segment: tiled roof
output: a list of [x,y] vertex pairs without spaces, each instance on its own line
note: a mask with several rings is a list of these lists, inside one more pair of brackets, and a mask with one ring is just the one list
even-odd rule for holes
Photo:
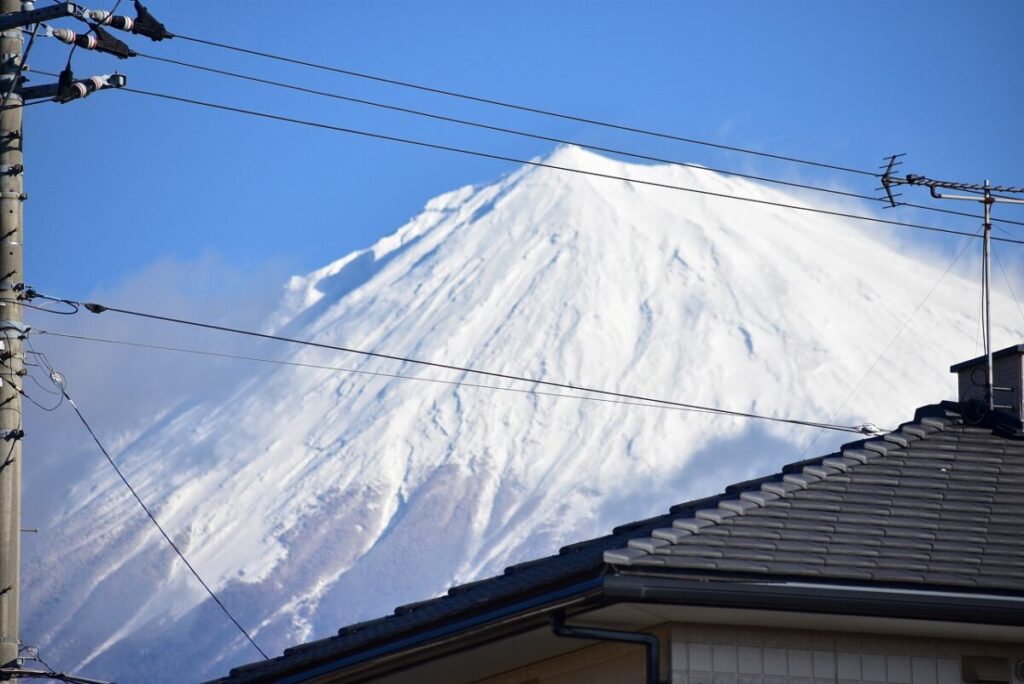
[[509,567],[500,576],[454,587],[441,597],[397,608],[395,614],[342,628],[336,636],[287,649],[281,657],[236,668],[219,684],[273,681],[282,673],[356,654],[417,633],[588,578],[631,568],[727,580],[745,577],[855,583],[864,588],[914,584],[935,591],[962,591],[966,588],[1024,593],[1024,460],[1024,442],[995,434],[991,428],[966,426],[951,403],[919,408],[915,421],[881,437],[850,443],[837,453],[787,466],[781,473],[728,487],[724,494],[674,506],[668,514],[618,527],[610,535],[564,547],[557,555]]
[[715,506],[672,519],[672,524],[603,554],[607,563],[620,566],[673,568],[891,583],[1022,591],[1024,581],[1024,442],[994,435],[991,429],[964,425],[955,413],[925,418],[882,437],[851,445],[838,453],[807,465],[785,468],[783,475],[756,488],[718,501]]

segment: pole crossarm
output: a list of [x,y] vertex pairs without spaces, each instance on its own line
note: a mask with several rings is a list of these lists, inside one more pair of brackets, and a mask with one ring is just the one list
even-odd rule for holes
[[31,10],[14,12],[0,15],[0,31],[26,26],[37,23],[68,17],[78,17],[85,9],[73,2],[62,2],[57,4]]
[[85,79],[76,80],[72,77],[66,78],[62,75],[61,81],[57,83],[38,86],[23,87],[18,91],[24,101],[47,99],[51,99],[63,104],[78,99],[84,98],[95,92],[103,90],[121,88],[127,86],[127,77],[122,74],[117,73],[107,75],[95,76]]

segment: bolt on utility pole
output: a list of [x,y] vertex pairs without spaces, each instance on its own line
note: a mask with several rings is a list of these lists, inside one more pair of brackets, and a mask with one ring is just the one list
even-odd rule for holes
[[[990,412],[995,410],[995,391],[1006,388],[996,388],[994,381],[991,322],[991,206],[997,203],[1024,204],[1024,199],[1006,197],[1005,194],[1024,194],[1024,187],[994,186],[986,179],[983,184],[974,184],[933,180],[920,175],[908,174],[903,179],[893,175],[893,170],[903,162],[898,161],[902,154],[889,156],[882,179],[882,185],[887,194],[891,206],[898,205],[891,187],[900,185],[921,186],[928,187],[933,198],[940,199],[978,202],[983,205],[983,251],[982,270],[984,337],[987,375],[986,382],[987,407]],[[938,188],[959,190],[976,193],[971,195],[952,195],[939,193]],[[992,193],[1003,193],[998,195]]]
[[[17,80],[21,77],[23,40],[20,26],[0,32],[0,87],[4,93],[11,92],[6,105],[0,112],[0,346],[0,370],[5,371],[0,378],[0,435],[5,439],[0,444],[0,667],[17,666],[19,654],[19,606],[22,452],[20,441],[22,408],[21,396],[15,383],[20,380],[23,364],[22,350],[23,310],[14,285],[24,282],[23,263],[24,228],[23,217],[23,193],[22,100],[17,91]],[[22,0],[0,0],[0,15],[21,12]]]

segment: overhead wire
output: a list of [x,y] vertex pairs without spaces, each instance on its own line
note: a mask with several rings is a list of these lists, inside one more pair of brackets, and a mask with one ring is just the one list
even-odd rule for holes
[[65,387],[61,389],[66,401],[70,405],[93,440],[121,481],[129,491],[167,543],[181,560],[207,593],[240,632],[264,659],[269,659],[268,656],[236,618],[202,577],[178,546],[172,539],[116,463],[74,400],[68,394]]
[[35,385],[42,391],[48,394],[59,397],[61,401],[63,400],[60,391],[54,391],[44,386],[35,376],[35,375],[30,372],[25,376],[32,380]]
[[[942,227],[886,219],[845,212],[760,199],[641,179],[558,165],[531,159],[525,159],[471,149],[362,130],[265,112],[170,94],[144,90],[125,86],[116,90],[217,110],[253,116],[258,118],[403,144],[543,168],[642,185],[777,207],[901,227],[962,236],[975,236],[971,233]],[[1024,245],[1024,239],[991,238],[1001,242]],[[49,72],[38,71],[45,74],[57,76]]]
[[430,378],[403,374],[293,361],[177,347],[90,336],[33,328],[33,334],[152,350],[172,352],[235,360],[241,360],[293,367],[315,369],[370,376],[447,385],[463,388],[482,389],[522,394],[652,408],[716,414],[716,411],[693,408],[685,408],[658,404],[565,393],[548,392],[541,390],[499,386],[436,378]]
[[469,101],[611,129],[684,143],[704,146],[838,171],[867,176],[880,177],[880,173],[833,164],[773,153],[651,130],[635,126],[612,122],[480,96],[469,94],[441,88],[318,63],[268,52],[175,33],[175,38],[222,49],[352,77]]
[[[875,359],[852,387],[836,410],[832,412],[828,422],[834,421],[866,380],[875,370],[912,321],[926,304],[934,293],[959,261],[969,245],[971,244],[971,240],[967,239],[953,259],[921,301],[899,327],[895,333]],[[801,459],[805,458],[808,453],[821,435],[822,431],[820,429],[802,453]],[[982,230],[978,230],[977,236],[981,235]]]
[[[364,137],[501,161],[620,181],[635,184],[703,195],[849,219],[952,235],[975,236],[968,232],[942,227],[885,219],[859,214],[766,200],[623,176],[487,152],[373,132],[291,117],[164,93],[133,88],[127,86],[116,90],[207,108],[252,116],[258,118]],[[994,241],[1024,245],[1023,239],[993,237]]]
[[[56,405],[48,407],[42,404],[25,391],[23,379],[19,385],[18,378],[29,376],[44,391],[46,391],[38,381],[38,380],[31,376],[30,371],[24,369],[20,372],[16,372],[10,361],[14,357],[9,356],[5,356],[0,363],[3,369],[4,381],[8,383],[15,392],[32,404],[43,411],[52,412],[60,405],[60,399]],[[23,422],[23,412],[19,410],[4,405],[0,410],[15,410],[19,415],[19,423]]]
[[19,656],[26,660],[30,660],[38,662],[44,667],[45,667],[48,673],[59,674],[58,672],[43,659],[39,653],[38,647],[25,645],[21,642],[19,642]]
[[[24,413],[21,409],[8,405],[14,398],[9,398],[0,404],[0,411],[13,411],[16,417],[17,427],[4,433],[0,439],[11,442],[0,468],[1,471],[14,463],[13,455],[17,445],[24,435]],[[13,356],[0,357],[0,365],[2,377],[1,382],[6,382],[19,394],[26,396],[16,381],[16,373],[10,362]]]
[[[136,56],[158,62],[298,92],[352,103],[505,134],[564,145],[571,145],[590,150],[651,162],[683,167],[791,187],[880,203],[889,204],[889,199],[865,194],[713,167],[584,142],[578,140],[563,138],[426,111],[299,85],[171,58],[136,51]],[[901,202],[899,206],[974,218],[982,218],[981,215],[938,207]],[[1024,221],[1005,220],[1004,222],[1024,226]]]
[[41,410],[48,412],[52,412],[58,409],[62,402],[62,400],[58,400],[58,402],[52,406],[45,406],[37,401],[20,387],[16,389],[20,395]]
[[1024,319],[1024,309],[1022,306],[1015,293],[1007,273],[1002,264],[997,252],[993,252],[993,255],[1007,285],[1009,291],[1021,315],[1022,319]]
[[[4,461],[0,465],[0,471],[1,471],[8,466],[13,464],[12,456],[15,449],[18,440],[14,438],[5,438],[7,437],[3,438],[11,442],[10,446],[4,458]],[[18,428],[19,431],[22,428]]]
[[[27,334],[23,339],[28,350],[28,354],[34,357],[38,363],[33,365],[27,359],[23,362],[26,369],[24,377],[28,377],[40,390],[57,397],[57,403],[50,407],[44,407],[23,392],[19,392],[32,403],[42,410],[50,412],[57,410],[63,402],[63,385],[64,379],[53,367],[44,353],[35,350],[30,338]],[[34,365],[43,369],[46,373],[47,379],[56,390],[48,389],[37,379],[31,369]]]
[[[22,388],[17,381],[17,374],[10,362],[13,356],[0,356],[0,385],[4,382],[8,383],[13,390],[22,396],[27,397]],[[17,417],[18,425],[17,431],[23,429],[24,419],[24,413],[21,409],[12,405],[11,398],[0,403],[0,411],[9,411],[15,413]]]
[[393,354],[372,351],[226,326],[93,303],[87,303],[57,298],[28,289],[28,297],[73,303],[93,313],[113,312],[130,316],[280,342],[421,366],[525,383],[571,391],[700,411],[727,416],[754,419],[848,432],[863,433],[863,426],[851,426],[835,425],[813,421],[769,416],[652,397],[630,393],[594,388],[572,383],[546,380],[452,364],[436,362]]

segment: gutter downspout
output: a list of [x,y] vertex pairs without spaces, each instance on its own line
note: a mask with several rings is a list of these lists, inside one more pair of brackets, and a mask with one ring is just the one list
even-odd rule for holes
[[620,642],[644,645],[646,650],[646,684],[661,684],[660,675],[660,641],[658,637],[652,634],[570,626],[565,624],[565,612],[560,610],[553,613],[551,619],[552,631],[555,635],[560,637]]

